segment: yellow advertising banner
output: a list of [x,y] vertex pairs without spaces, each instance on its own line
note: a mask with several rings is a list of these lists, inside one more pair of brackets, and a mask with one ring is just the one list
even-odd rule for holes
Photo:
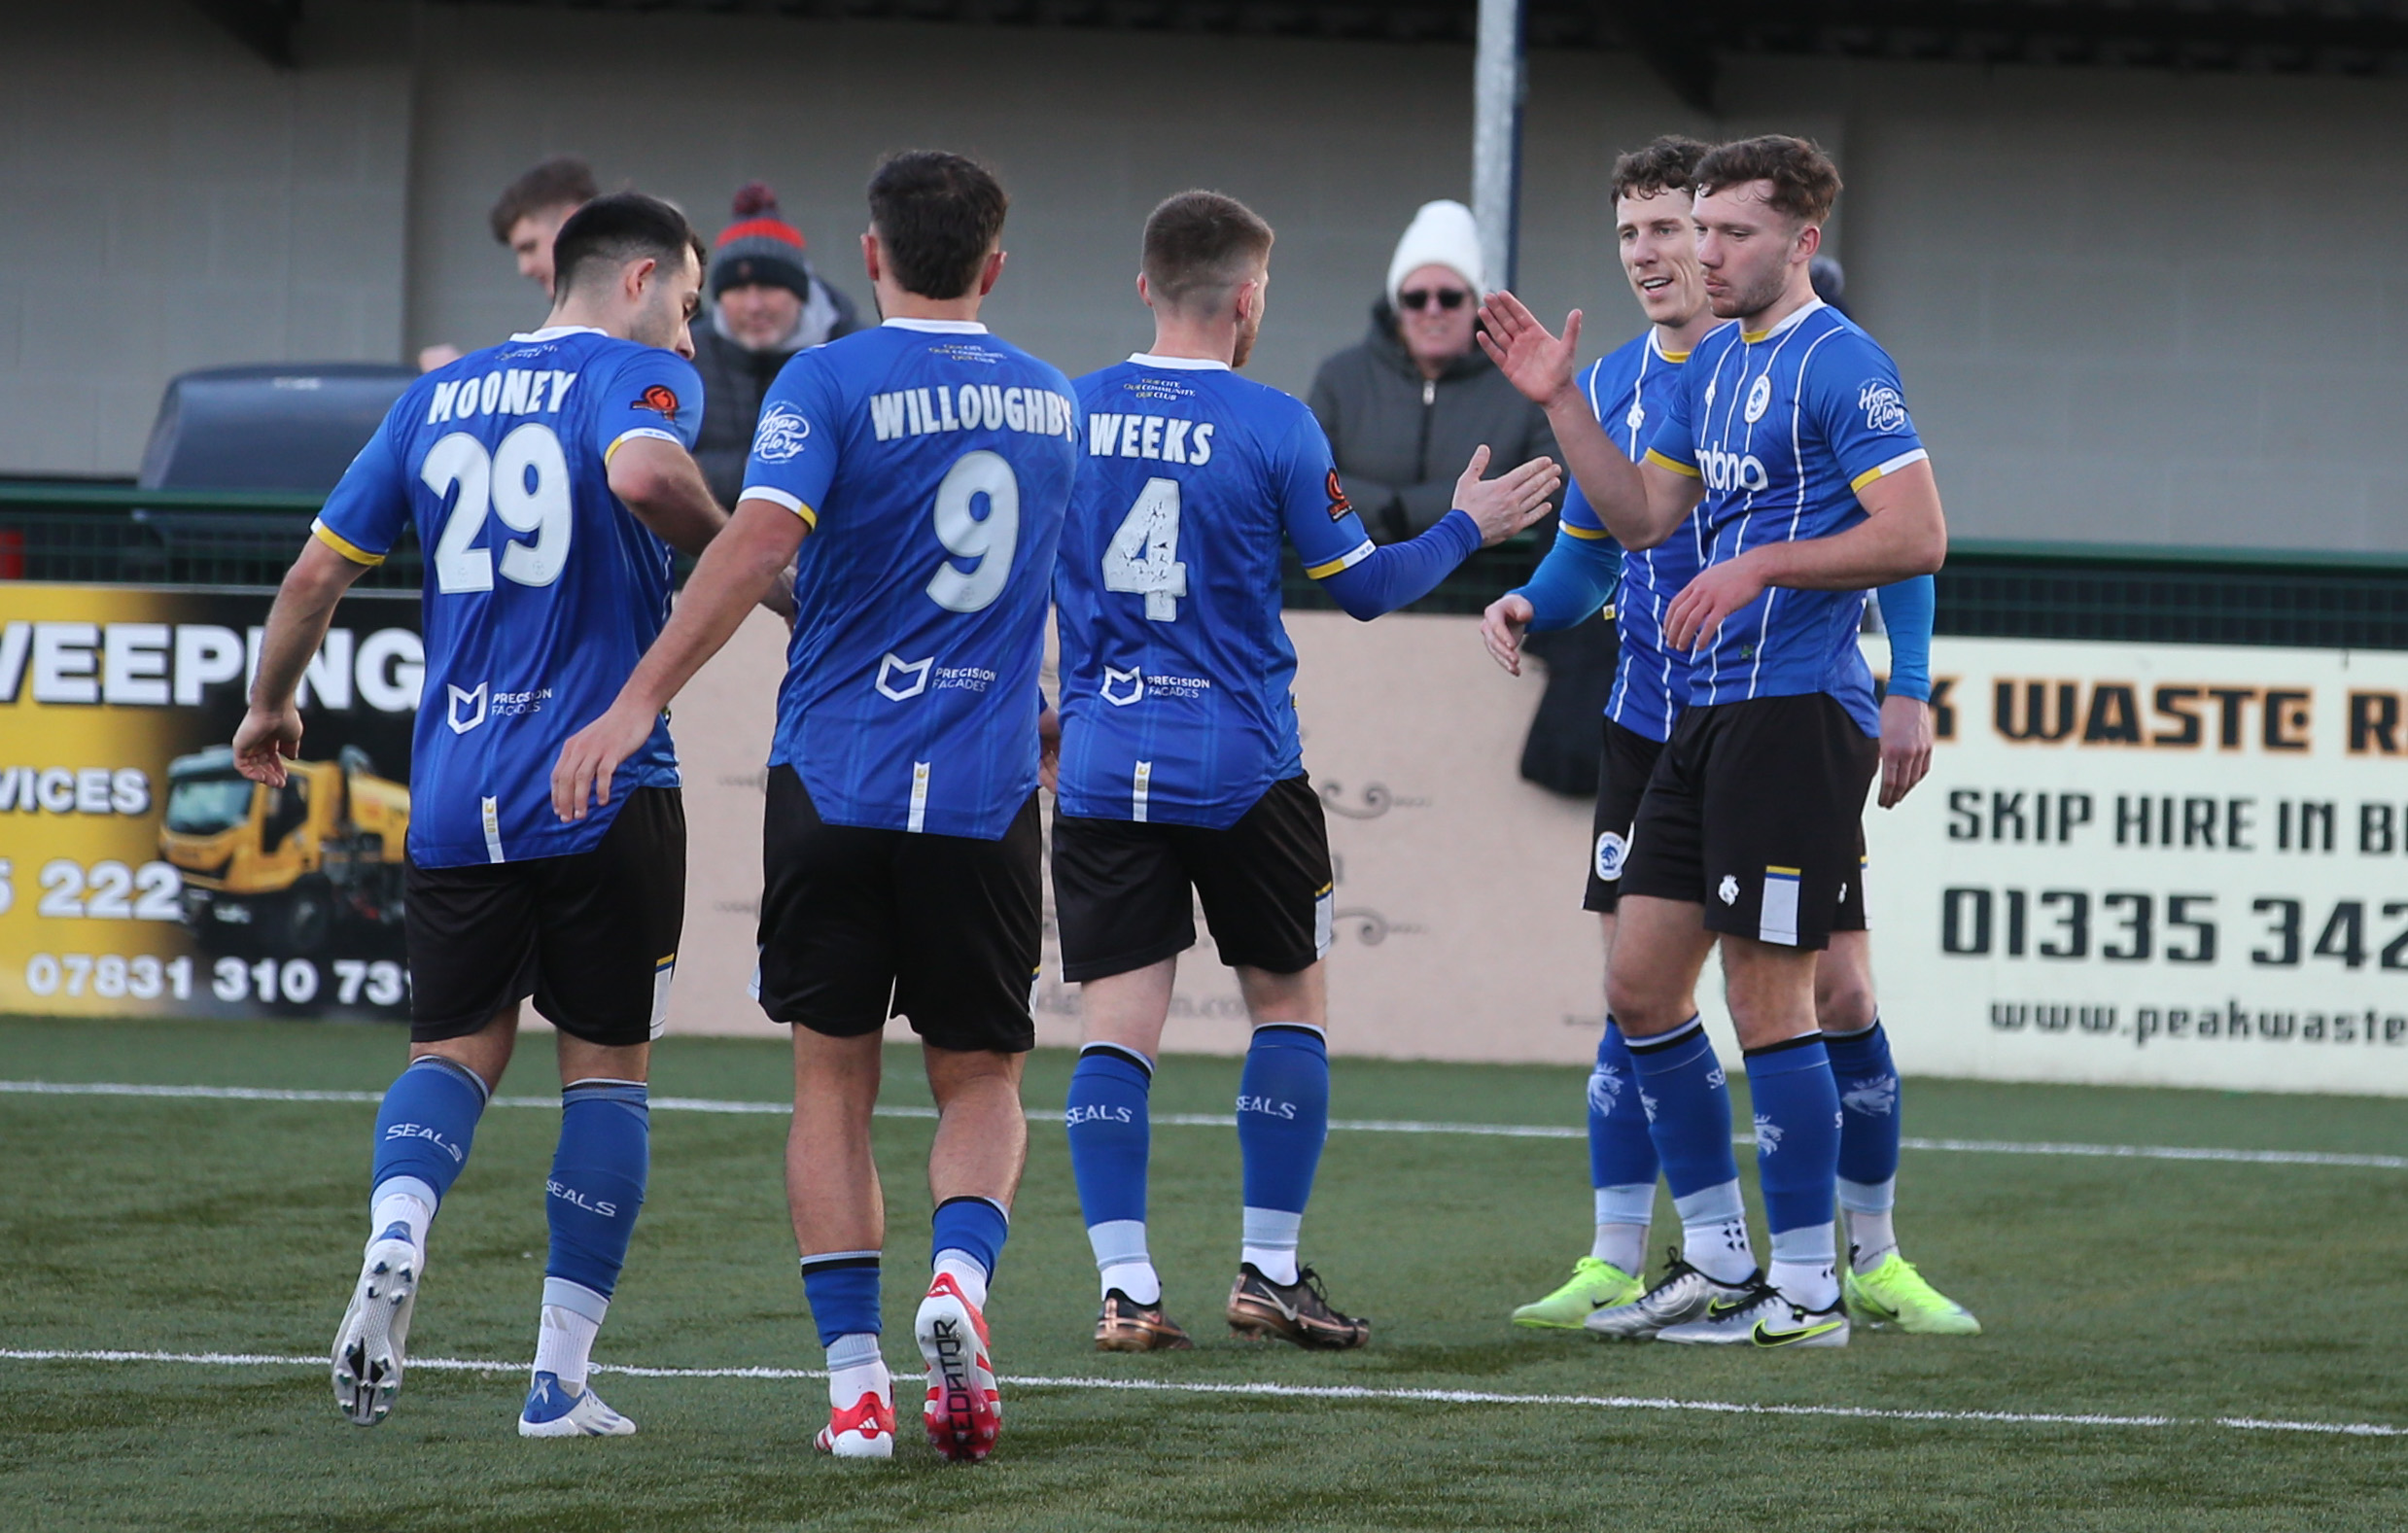
[[12,583],[0,587],[0,1012],[74,1016],[160,1014],[407,1016],[401,922],[410,733],[424,666],[416,596],[364,593],[347,598],[302,687],[304,748],[284,789],[253,784],[232,771],[230,748],[270,602],[268,593]]

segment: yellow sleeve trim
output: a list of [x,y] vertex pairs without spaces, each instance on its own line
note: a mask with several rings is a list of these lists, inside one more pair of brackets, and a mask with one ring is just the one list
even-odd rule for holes
[[1691,478],[1702,478],[1700,470],[1693,466],[1683,464],[1666,457],[1651,447],[1644,455],[1642,462],[1651,464]]
[[322,542],[346,559],[360,565],[372,568],[385,562],[386,555],[371,553],[363,549],[329,529],[321,519],[312,523],[311,533]]
[[1850,481],[1851,492],[1860,490],[1866,485],[1887,475],[1898,471],[1914,463],[1928,460],[1928,450],[1917,448],[1870,469],[1858,475]]
[[1608,530],[1602,528],[1592,529],[1576,526],[1567,522],[1559,523],[1562,532],[1571,537],[1588,540],[1610,540],[1612,535]]
[[767,486],[748,485],[741,490],[736,500],[739,506],[745,500],[761,500],[780,506],[800,517],[809,529],[816,530],[818,516],[816,510],[793,496],[782,490]]
[[1308,567],[1305,572],[1310,578],[1321,579],[1351,567],[1372,555],[1376,547],[1368,539],[1355,548],[1338,558],[1319,565]]

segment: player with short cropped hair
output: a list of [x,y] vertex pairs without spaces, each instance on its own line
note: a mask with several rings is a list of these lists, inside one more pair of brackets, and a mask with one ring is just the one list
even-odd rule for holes
[[699,300],[703,249],[681,214],[664,202],[628,192],[589,203],[560,229],[557,299],[546,326],[426,374],[403,394],[328,501],[273,606],[235,757],[246,777],[281,784],[303,733],[294,695],[344,590],[414,528],[426,555],[424,697],[414,729],[406,897],[412,1020],[410,1063],[384,1097],[376,1128],[370,1241],[332,1359],[336,1403],[361,1426],[383,1420],[397,1398],[432,1218],[466,1163],[476,1123],[511,1056],[523,998],[556,1025],[564,1110],[545,1203],[550,1235],[534,1376],[518,1429],[523,1436],[624,1435],[635,1428],[585,1385],[590,1349],[610,1304],[647,1179],[647,1048],[663,1025],[683,913],[684,830],[676,759],[664,718],[652,717],[617,776],[610,812],[565,826],[549,811],[549,767],[570,726],[613,696],[668,615],[673,548],[699,554],[724,521],[688,451],[704,406],[687,326]]
[[934,1272],[915,1324],[928,1377],[923,1425],[949,1459],[983,1459],[996,1441],[1001,1412],[983,1310],[1025,1160],[1027,1130],[1017,1086],[1034,1035],[1029,1001],[1041,940],[1038,670],[1057,543],[1075,468],[1076,401],[1062,372],[990,334],[976,314],[1003,269],[1004,190],[971,159],[917,151],[889,157],[870,179],[863,255],[885,322],[794,357],[767,394],[734,519],[697,568],[671,622],[609,711],[564,748],[553,783],[558,813],[581,819],[652,718],[735,630],[750,606],[794,558],[797,617],[770,758],[757,995],[771,1020],[794,1025],[795,1102],[786,1173],[806,1294],[829,1363],[831,1417],[817,1446],[843,1458],[890,1458],[893,1448],[892,1384],[879,1349],[885,1212],[870,1138],[886,1020],[902,1014],[921,1036],[939,1119],[930,1158]]
[[[1693,653],[1688,699],[1637,810],[1619,905],[1608,1011],[1629,1044],[1636,1085],[1650,1102],[1650,1135],[1683,1216],[1684,1253],[1671,1278],[1640,1299],[1651,1334],[1677,1341],[1835,1346],[1848,1341],[1832,1231],[1843,1108],[1815,1013],[1816,951],[1828,946],[1845,892],[1859,881],[1862,802],[1877,762],[1878,712],[1856,638],[1865,591],[1936,570],[1947,538],[1935,482],[1890,360],[1862,331],[1813,296],[1808,265],[1841,184],[1829,158],[1804,139],[1770,136],[1722,146],[1700,159],[1693,213],[1705,293],[1716,316],[1738,321],[1708,333],[1682,368],[1636,466],[1604,433],[1574,380],[1577,310],[1558,340],[1508,294],[1489,302],[1486,347],[1523,389],[1545,399],[1575,477],[1605,527],[1626,549],[1650,550],[1678,536],[1694,512],[1706,536],[1703,566],[1662,612],[1667,648]],[[1717,944],[1752,1087],[1760,1167],[1774,1249],[1769,1273],[1758,1269],[1739,1199],[1725,1079],[1695,1013],[1694,978]]]
[[[1518,675],[1521,634],[1561,629],[1593,616],[1607,602],[1621,641],[1618,673],[1606,704],[1593,848],[1584,906],[1599,913],[1610,962],[1621,870],[1638,802],[1688,696],[1691,659],[1664,646],[1659,619],[1700,564],[1704,532],[1696,517],[1661,546],[1636,554],[1620,551],[1576,485],[1567,492],[1559,538],[1530,581],[1489,606],[1483,636],[1500,666]],[[1817,970],[1816,1011],[1842,1093],[1839,1199],[1853,1256],[1841,1283],[1855,1318],[1941,1335],[1978,1331],[1970,1313],[1933,1289],[1899,1253],[1891,1215],[1900,1139],[1900,1087],[1874,1006],[1862,876],[1851,885]],[[1696,168],[1709,147],[1693,139],[1667,135],[1621,157],[1612,172],[1618,241],[1626,277],[1651,322],[1650,330],[1582,372],[1576,383],[1597,424],[1626,458],[1644,454],[1644,431],[1687,354],[1717,325],[1696,261],[1693,203]],[[1594,1320],[1601,1335],[1637,1316],[1604,1314],[1638,1298],[1659,1167],[1620,1028],[1608,1021],[1586,1095],[1595,1225],[1591,1250],[1557,1290],[1514,1311],[1515,1322],[1531,1328],[1581,1329]],[[1928,673],[1934,580],[1926,575],[1878,591],[1893,661],[1881,711],[1882,807],[1900,802],[1928,769],[1932,740]]]
[[1254,1029],[1236,1105],[1244,1185],[1240,1264],[1225,1308],[1236,1331],[1321,1349],[1362,1346],[1371,1323],[1334,1309],[1311,1268],[1298,1266],[1299,1231],[1327,1129],[1329,1087],[1323,958],[1330,946],[1332,868],[1321,803],[1305,775],[1291,683],[1297,660],[1281,624],[1281,540],[1348,613],[1365,621],[1423,596],[1473,551],[1535,523],[1561,477],[1545,458],[1483,481],[1487,448],[1477,450],[1456,486],[1455,509],[1415,540],[1376,549],[1342,489],[1326,436],[1302,401],[1240,377],[1264,315],[1273,229],[1239,201],[1211,192],[1170,196],[1147,220],[1137,290],[1156,321],[1151,349],[1079,380],[1084,452],[1058,570],[1062,735],[1053,867],[1065,979],[1080,984],[1087,1040],[1071,1081],[1065,1116],[1076,1179],[1104,1295],[1096,1342],[1103,1350],[1185,1348],[1190,1340],[1167,1314],[1146,1241],[1147,1099],[1178,958],[1196,940],[1191,909],[1200,900],[1223,961],[1235,967]]

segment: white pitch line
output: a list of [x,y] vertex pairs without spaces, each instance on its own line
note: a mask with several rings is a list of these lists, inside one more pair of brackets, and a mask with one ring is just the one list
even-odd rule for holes
[[[2362,1153],[1909,1137],[1902,1139],[1902,1147],[1915,1151],[2371,1168],[2408,1170],[2408,1156]],[[0,1081],[0,1095],[145,1097],[283,1102],[377,1103],[383,1098],[377,1092],[112,1083],[62,1083],[36,1081]],[[1397,1120],[1332,1120],[1331,1131],[1547,1139],[1585,1139],[1585,1127]],[[661,1110],[748,1115],[788,1115],[789,1103],[661,1096],[649,1103]],[[1157,1126],[1235,1128],[1233,1115],[1160,1112],[1149,1120]],[[933,1106],[898,1105],[875,1108],[876,1116],[932,1121],[937,1115]],[[499,1107],[557,1109],[554,1097],[496,1097],[492,1104]],[[1059,1113],[1033,1109],[1026,1114],[1030,1123],[1054,1123]],[[1734,1144],[1754,1144],[1753,1135],[1734,1135]]]
[[[1769,1404],[1613,1395],[1571,1395],[1449,1389],[1110,1378],[1087,1376],[1004,1376],[1000,1382],[1019,1388],[1411,1404],[1456,1404],[1591,1408],[1603,1410],[1989,1425],[2053,1425],[2134,1428],[2215,1425],[2234,1430],[2387,1438],[2408,1437],[2408,1427],[2376,1422],[2322,1422],[2246,1417],[2194,1418],[2170,1415],[2028,1411],[1921,1410],[1816,1405]],[[12,1361],[325,1369],[325,1358],[267,1354],[115,1350],[0,1349],[0,1359]],[[762,1367],[679,1368],[594,1364],[592,1372],[649,1378],[799,1380],[825,1378],[825,1371]],[[529,1364],[497,1360],[413,1358],[410,1370],[504,1374],[523,1372]]]

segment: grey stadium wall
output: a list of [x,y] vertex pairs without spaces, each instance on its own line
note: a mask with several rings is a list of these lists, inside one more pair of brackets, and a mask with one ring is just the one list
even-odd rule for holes
[[[0,474],[129,473],[165,378],[186,367],[261,360],[395,360],[433,340],[474,346],[540,318],[539,302],[484,230],[483,211],[504,180],[546,153],[585,153],[605,178],[671,195],[715,228],[736,184],[770,179],[825,270],[862,296],[853,246],[862,174],[882,149],[937,142],[989,156],[1015,192],[1010,271],[991,312],[997,327],[1076,373],[1142,344],[1148,331],[1130,293],[1138,220],[1159,194],[1201,183],[1247,196],[1282,230],[1274,307],[1257,375],[1302,391],[1318,357],[1360,336],[1392,239],[1420,200],[1468,192],[1470,54],[1455,47],[311,0],[293,71],[274,70],[181,0],[93,0],[12,16],[0,85]],[[1625,54],[1535,53],[1524,150],[1523,292],[1546,314],[1586,305],[1600,347],[1638,324],[1613,265],[1602,182],[1613,154],[1657,132],[1810,131],[1838,152],[1850,185],[1834,233],[1858,314],[1900,359],[1960,536],[2349,549],[2408,548],[2408,438],[2386,423],[2408,389],[2408,82],[1739,59],[1725,65],[1722,119],[1696,116]]]

